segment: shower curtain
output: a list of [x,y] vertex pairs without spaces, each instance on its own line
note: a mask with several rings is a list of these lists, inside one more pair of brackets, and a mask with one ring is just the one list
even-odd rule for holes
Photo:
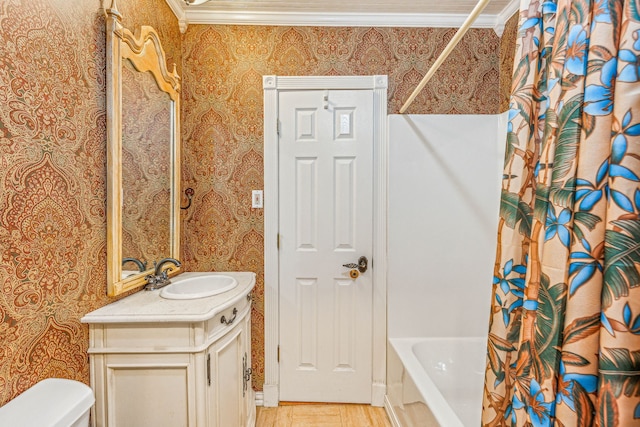
[[482,422],[483,426],[640,426],[640,82],[640,2],[611,0],[551,1],[522,0],[508,127],[488,341]]

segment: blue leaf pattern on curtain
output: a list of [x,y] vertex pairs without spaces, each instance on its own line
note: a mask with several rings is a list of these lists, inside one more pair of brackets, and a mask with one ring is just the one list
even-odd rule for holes
[[640,2],[607,0],[554,1],[522,0],[510,109],[494,276],[483,406],[482,426],[640,426],[640,13]]

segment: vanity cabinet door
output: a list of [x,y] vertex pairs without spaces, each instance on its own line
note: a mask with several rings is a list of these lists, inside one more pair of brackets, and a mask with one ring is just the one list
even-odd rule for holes
[[244,353],[244,322],[241,322],[228,333],[209,347],[207,351],[207,362],[208,368],[207,383],[208,427],[220,427],[241,426],[245,423],[243,401],[243,383],[242,360]]
[[94,375],[94,383],[99,382],[103,387],[95,389],[96,403],[92,425],[99,427],[138,427],[143,426],[166,427],[196,427],[193,380],[192,361],[190,354],[110,354],[104,357],[93,358],[92,363],[103,374],[99,377]]

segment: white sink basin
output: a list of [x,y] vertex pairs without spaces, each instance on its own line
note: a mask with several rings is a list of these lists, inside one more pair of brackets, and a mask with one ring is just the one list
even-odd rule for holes
[[160,293],[160,296],[167,299],[194,299],[207,297],[219,294],[235,288],[238,284],[237,280],[231,276],[212,273],[185,273],[172,279],[172,283],[163,288]]

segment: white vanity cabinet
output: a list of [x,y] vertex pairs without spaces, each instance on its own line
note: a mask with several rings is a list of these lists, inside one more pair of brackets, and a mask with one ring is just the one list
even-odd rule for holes
[[239,283],[233,290],[212,297],[189,300],[169,300],[159,297],[159,291],[142,291],[86,315],[81,321],[89,324],[90,344],[89,348],[91,383],[97,401],[92,413],[92,425],[96,427],[240,427],[255,425],[255,395],[251,385],[250,331],[251,292],[255,284],[255,275],[251,273],[226,273],[236,278]]

